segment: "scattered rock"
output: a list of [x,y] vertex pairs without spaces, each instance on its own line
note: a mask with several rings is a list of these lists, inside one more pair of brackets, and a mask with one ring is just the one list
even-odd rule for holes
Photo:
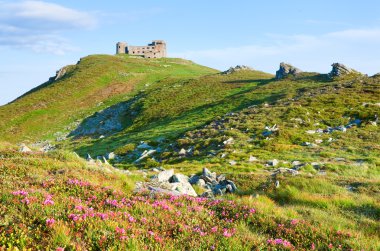
[[114,152],[111,152],[106,154],[106,159],[111,160],[115,159],[116,155],[115,156]]
[[177,173],[179,174],[175,174],[171,176],[170,181],[172,183],[178,183],[176,182],[182,183],[189,182],[189,177],[183,174]]
[[279,188],[280,184],[278,180],[276,180],[275,183],[275,187],[278,188]]
[[255,162],[259,160],[255,157],[253,156],[250,156],[248,161],[251,162]]
[[291,75],[295,76],[302,72],[301,70],[289,64],[282,62],[281,64],[280,62],[280,67],[278,71],[276,71],[276,79],[279,80],[285,78],[290,75]]
[[158,172],[157,179],[160,182],[168,182],[170,179],[174,174],[174,170],[172,169],[164,171],[163,171],[159,173]]
[[24,153],[30,153],[33,151],[31,149],[24,144],[21,144],[19,151],[19,152]]
[[278,165],[279,163],[280,162],[276,159],[272,159],[274,160],[270,160],[266,163],[269,163],[267,164],[274,167]]
[[94,163],[94,161],[90,154],[87,154],[86,159],[88,162]]
[[139,142],[141,143],[135,148],[140,149],[151,149],[152,147],[145,142],[143,141]]
[[223,142],[224,145],[230,145],[234,143],[234,140],[231,136],[230,138],[224,141]]
[[104,163],[104,164],[109,165],[110,165],[106,158],[103,156],[102,155],[102,159]]
[[315,134],[316,132],[316,130],[309,130],[305,132],[308,134]]
[[287,173],[292,175],[293,176],[298,175],[298,171],[294,169],[286,168],[280,168],[276,169],[274,172],[273,170],[272,176],[275,176],[275,178],[278,174],[282,174]]
[[316,139],[315,142],[316,144],[320,144],[324,141],[321,139]]
[[135,162],[136,163],[137,163],[146,158],[150,156],[156,152],[156,150],[145,150],[141,155]]
[[186,156],[186,151],[183,147],[179,152],[179,156],[183,157]]
[[229,164],[233,166],[237,164],[238,163],[234,160],[230,160],[232,161],[229,161]]
[[293,167],[298,167],[302,165],[303,164],[299,161],[294,161],[291,163]]
[[271,127],[267,126],[266,125],[265,130],[262,134],[264,137],[267,137],[273,134],[273,133],[278,131],[279,129],[276,124]]

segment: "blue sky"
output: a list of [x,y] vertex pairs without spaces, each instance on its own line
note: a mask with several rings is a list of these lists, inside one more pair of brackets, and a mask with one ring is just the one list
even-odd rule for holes
[[82,57],[91,54],[114,54],[116,41],[125,41],[134,45],[143,45],[154,39],[163,39],[167,41],[169,56],[187,58],[201,64],[222,70],[237,64],[245,64],[259,70],[274,73],[281,61],[288,62],[306,71],[328,72],[333,61],[343,63],[364,73],[372,75],[380,71],[380,1],[370,0],[355,1],[339,0],[302,1],[298,0],[281,1],[269,0],[265,1],[243,0],[228,1],[222,0],[209,0],[175,1],[171,0],[119,1],[70,0],[60,1],[32,1],[0,0],[0,105],[7,103],[30,89],[44,82],[62,66],[75,63]]

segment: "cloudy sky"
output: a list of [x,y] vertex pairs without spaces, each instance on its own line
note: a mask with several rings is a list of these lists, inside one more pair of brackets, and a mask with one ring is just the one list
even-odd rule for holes
[[109,1],[83,0],[48,1],[20,0],[0,0],[0,105],[7,103],[32,88],[44,82],[64,65],[76,63],[79,58],[91,54],[114,54],[116,41],[126,41],[131,44],[142,45],[154,39],[163,39],[167,41],[169,56],[191,59],[198,63],[222,70],[237,64],[245,64],[257,69],[274,73],[280,62],[285,61],[307,71],[329,72],[332,62],[340,62],[358,70],[371,75],[380,71],[380,0],[349,1],[345,0],[323,0],[313,1],[297,0],[281,1],[237,0],[233,1],[219,0],[195,0],[189,1],[155,0],[136,1],[122,0]]

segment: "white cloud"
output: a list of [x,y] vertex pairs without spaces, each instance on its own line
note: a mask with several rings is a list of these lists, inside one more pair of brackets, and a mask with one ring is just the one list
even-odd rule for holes
[[187,51],[174,53],[169,56],[188,58],[202,64],[213,66],[221,70],[225,69],[232,65],[241,64],[246,64],[268,72],[274,72],[281,61],[289,62],[302,69],[309,71],[329,72],[331,63],[336,62],[341,62],[366,73],[372,74],[380,71],[380,50],[377,48],[380,41],[380,29],[375,28],[373,29],[353,29],[327,33],[319,35],[308,35],[302,34],[290,36],[286,36],[275,34],[266,34],[266,43],[246,45],[246,46],[194,51]]
[[36,52],[44,52],[56,54],[62,54],[76,49],[63,37],[63,32],[67,30],[80,29],[91,29],[96,27],[97,21],[94,16],[89,13],[68,8],[54,3],[50,3],[42,1],[26,1],[16,2],[0,1],[0,45],[4,46],[30,49]]

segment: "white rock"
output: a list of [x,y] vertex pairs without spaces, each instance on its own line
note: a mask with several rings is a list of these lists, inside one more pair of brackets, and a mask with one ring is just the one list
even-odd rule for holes
[[250,162],[254,162],[259,160],[255,157],[253,156],[250,156],[248,161]]
[[24,153],[30,153],[33,151],[31,149],[24,144],[22,144],[19,150],[19,152]]
[[174,175],[174,170],[172,169],[168,170],[166,170],[159,173],[158,172],[157,179],[160,182],[168,182],[170,178]]
[[276,166],[280,163],[279,162],[277,159],[273,159],[273,160],[268,161],[268,164],[271,166]]
[[292,164],[292,166],[300,166],[302,163],[299,161],[294,161],[290,164]]
[[148,157],[156,152],[156,150],[145,150],[140,157],[141,158],[139,158],[135,161],[136,163]]
[[188,183],[189,181],[189,177],[183,174],[178,173],[173,175],[172,174],[170,181],[172,183],[178,183],[176,182],[183,183]]
[[181,156],[185,156],[186,155],[186,151],[183,147],[179,152],[180,157]]
[[315,143],[319,144],[323,142],[323,140],[321,139],[317,139],[316,138]]
[[110,152],[112,153],[108,153],[106,156],[107,159],[110,160],[114,159],[115,157],[115,156],[114,152]]
[[191,185],[191,184],[187,182],[188,183],[172,183],[176,185],[174,190],[179,192],[181,194],[185,194],[191,196],[196,197],[198,196],[194,189]]
[[229,164],[232,165],[232,166],[237,164],[238,163],[234,160],[229,161]]
[[234,140],[231,136],[230,138],[224,141],[223,144],[226,145],[233,144],[234,142]]
[[317,132],[314,130],[309,130],[305,132],[308,134],[315,134]]

